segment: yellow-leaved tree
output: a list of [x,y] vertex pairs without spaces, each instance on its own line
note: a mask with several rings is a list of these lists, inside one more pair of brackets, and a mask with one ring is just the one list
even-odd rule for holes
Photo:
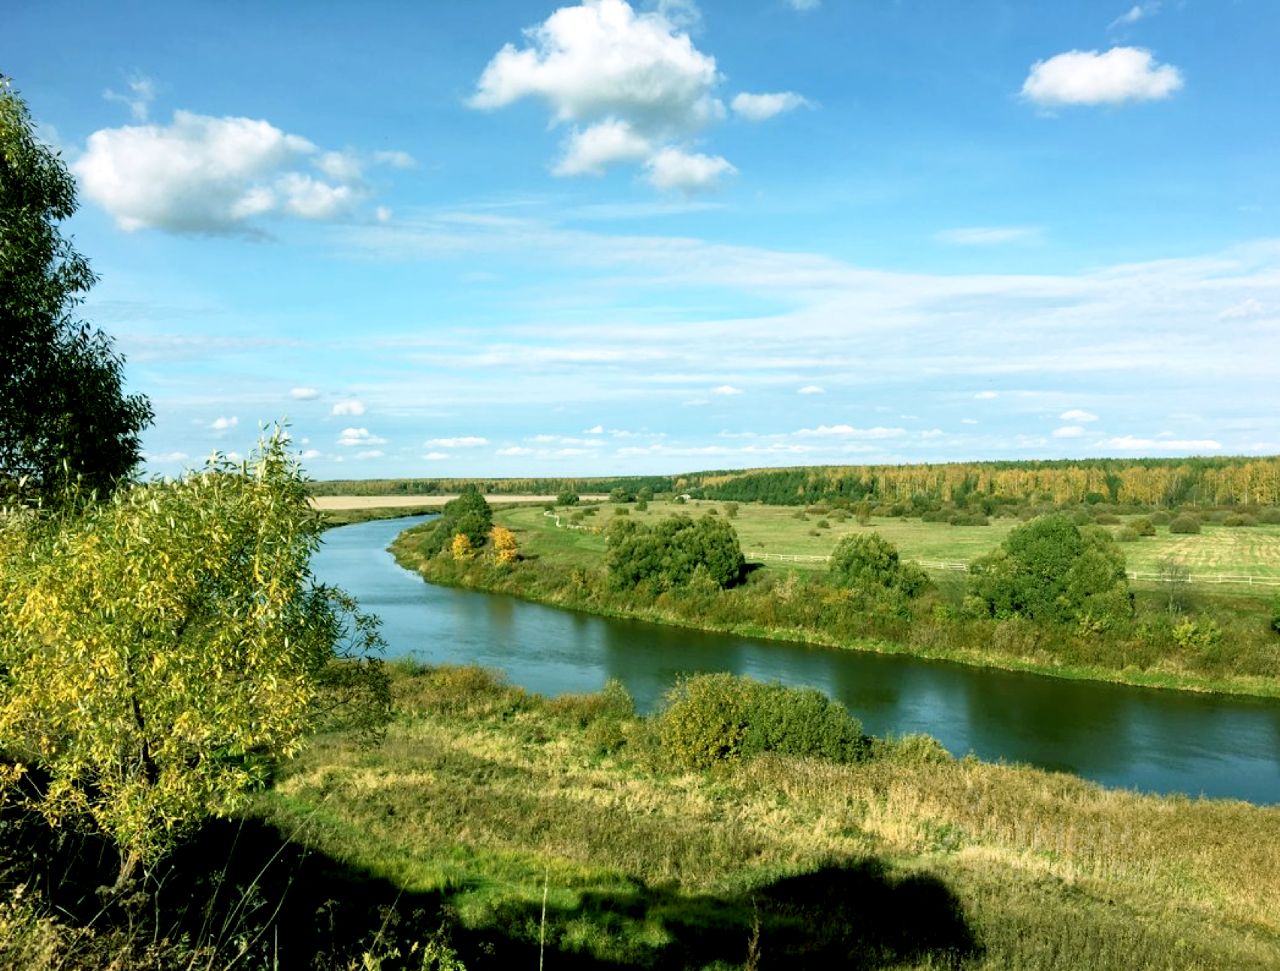
[[456,560],[463,560],[470,559],[474,554],[474,550],[469,536],[464,533],[460,532],[454,535],[450,545],[451,555]]
[[495,559],[499,564],[508,565],[516,562],[519,556],[518,545],[515,535],[510,529],[502,526],[495,526],[491,529],[489,537],[494,553]]
[[71,514],[0,513],[0,758],[4,795],[42,813],[54,825],[88,823],[111,837],[120,853],[119,886],[164,855],[191,826],[208,816],[233,814],[268,776],[274,761],[298,754],[308,732],[344,711],[360,726],[376,733],[389,717],[388,679],[373,653],[381,647],[375,622],[359,614],[346,595],[316,583],[308,565],[322,529],[283,433],[277,430],[244,465],[216,459],[182,478],[123,487],[108,501]]

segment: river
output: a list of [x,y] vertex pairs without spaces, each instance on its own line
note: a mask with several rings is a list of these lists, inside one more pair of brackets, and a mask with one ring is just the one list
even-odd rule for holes
[[1238,798],[1261,804],[1280,802],[1280,702],[1082,682],[941,662],[756,639],[584,615],[497,595],[434,586],[398,566],[385,548],[399,532],[427,517],[409,517],[330,529],[312,564],[319,581],[340,586],[381,619],[389,658],[411,656],[428,663],[474,663],[501,670],[512,683],[546,695],[598,690],[609,677],[621,680],[643,710],[651,710],[681,672],[725,671],[819,689],[848,706],[871,734],[925,732],[939,739],[951,752],[1072,772],[1107,785],[1153,792]]

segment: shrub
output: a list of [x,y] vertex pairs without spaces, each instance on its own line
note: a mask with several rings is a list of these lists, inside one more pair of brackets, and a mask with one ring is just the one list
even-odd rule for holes
[[1099,513],[1094,516],[1094,522],[1099,525],[1116,525],[1120,523],[1120,519],[1116,514],[1109,513]]
[[431,556],[451,546],[455,536],[460,534],[466,537],[472,549],[478,549],[483,546],[492,526],[492,512],[484,496],[473,486],[467,486],[460,495],[444,506],[440,517],[423,542],[423,552]]
[[648,501],[643,499],[638,499],[635,505],[636,510],[640,512],[647,511],[648,507]]
[[1131,526],[1123,526],[1115,535],[1116,540],[1120,542],[1132,542],[1137,541],[1140,537],[1139,532]]
[[600,691],[587,694],[564,694],[548,700],[547,709],[554,714],[567,718],[583,728],[599,720],[614,720],[632,718],[635,714],[634,701],[622,683],[616,679],[609,679]]
[[1173,519],[1169,525],[1169,532],[1173,534],[1197,534],[1201,532],[1201,526],[1199,518],[1193,515],[1186,513],[1182,513]]
[[576,505],[581,501],[578,493],[571,491],[565,491],[557,495],[556,504],[563,506],[571,506]]
[[1259,522],[1270,525],[1280,524],[1280,508],[1268,508],[1261,511],[1258,515]]
[[845,763],[862,757],[866,747],[860,723],[841,706],[814,689],[785,687],[723,673],[698,675],[681,680],[667,695],[667,705],[656,720],[663,751],[675,765],[693,770],[765,752],[824,758]]
[[717,517],[705,516],[696,521],[687,516],[679,515],[661,520],[652,526],[617,518],[607,532],[605,557],[610,586],[620,590],[632,588],[643,581],[650,581],[660,590],[687,584],[701,566],[716,585],[726,587],[737,581],[741,574],[744,561],[735,531],[727,521]]
[[1232,514],[1227,516],[1223,519],[1222,524],[1227,527],[1251,527],[1257,525],[1257,521],[1253,516],[1246,514]]
[[620,506],[616,508],[615,507],[614,512],[615,516],[626,516],[630,515],[630,510],[624,506]]
[[1137,536],[1144,537],[1148,537],[1156,535],[1156,531],[1155,526],[1151,519],[1146,517],[1138,517],[1130,522],[1128,526]]
[[1155,525],[1168,525],[1171,521],[1173,517],[1169,512],[1161,510],[1154,513],[1149,517],[1151,522]]
[[736,502],[728,502],[723,505],[724,513],[728,519],[735,519],[739,511],[739,504]]

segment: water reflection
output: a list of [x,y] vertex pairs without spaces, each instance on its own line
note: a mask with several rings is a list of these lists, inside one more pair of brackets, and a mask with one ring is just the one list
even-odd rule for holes
[[1109,785],[1154,791],[1238,797],[1256,802],[1280,802],[1280,703],[1138,689],[918,660],[757,640],[578,614],[498,596],[431,586],[398,567],[384,549],[415,518],[363,524],[330,531],[313,565],[321,581],[341,585],[382,618],[390,656],[414,655],[430,663],[477,663],[503,670],[512,682],[545,694],[596,691],[610,677],[624,682],[642,710],[651,710],[681,673],[727,671],[819,689],[845,703],[873,733],[928,732],[951,751],[1075,772]]

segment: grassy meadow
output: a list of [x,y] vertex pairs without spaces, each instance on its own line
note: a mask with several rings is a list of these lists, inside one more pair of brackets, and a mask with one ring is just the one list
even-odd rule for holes
[[[987,526],[959,526],[910,518],[873,516],[865,527],[852,517],[841,519],[822,513],[806,513],[802,508],[740,503],[732,522],[744,551],[825,558],[844,535],[873,530],[896,545],[904,559],[964,564],[996,548],[1021,521],[1015,518],[993,518]],[[1167,525],[1156,525],[1156,535],[1121,544],[1129,570],[1142,574],[1158,574],[1162,561],[1173,560],[1182,564],[1194,575],[1245,575],[1280,580],[1280,525],[1233,527],[1206,523],[1199,534],[1183,535],[1170,533]],[[504,512],[498,520],[522,533],[530,549],[554,559],[571,558],[585,551],[604,552],[604,537],[585,530],[556,529],[554,518],[546,517],[543,509],[527,508]],[[679,513],[697,517],[713,510],[723,516],[727,503],[695,499],[682,504],[654,500],[642,512],[633,505],[620,506],[611,504],[556,510],[562,524],[567,524],[575,511],[598,510],[582,519],[581,526],[604,527],[621,507],[639,522],[652,522]],[[786,568],[825,570],[825,563],[811,561],[786,562]],[[1259,595],[1280,591],[1280,586],[1255,585]],[[778,563],[765,558],[766,569]],[[1139,518],[1127,515],[1121,523]]]
[[388,922],[401,954],[428,938],[446,943],[469,968],[533,966],[544,950],[545,967],[698,968],[1233,969],[1280,968],[1280,808],[1109,791],[1067,775],[949,758],[919,739],[876,744],[868,760],[846,766],[770,755],[697,773],[666,765],[649,720],[632,717],[601,695],[546,700],[503,685],[479,669],[400,669],[394,676],[398,714],[382,747],[366,749],[341,736],[322,737],[261,796],[258,817],[320,855],[394,890],[401,917]]

